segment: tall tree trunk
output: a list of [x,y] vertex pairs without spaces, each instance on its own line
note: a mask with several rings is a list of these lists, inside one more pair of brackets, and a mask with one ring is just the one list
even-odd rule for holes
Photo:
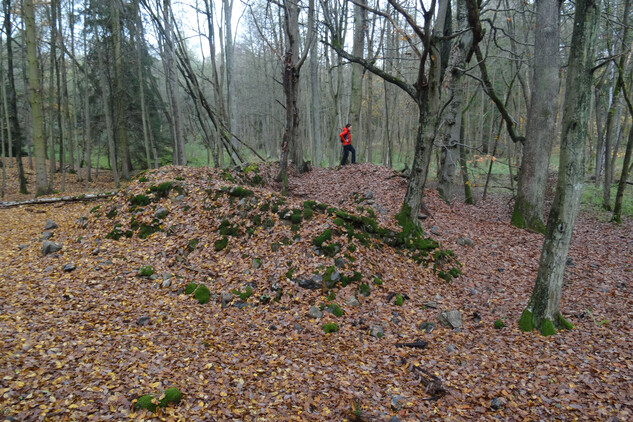
[[[450,60],[444,78],[443,85],[446,89],[450,103],[445,114],[443,129],[437,136],[442,140],[439,178],[438,179],[438,191],[440,195],[446,202],[450,202],[452,194],[453,184],[459,161],[459,146],[461,142],[462,124],[463,83],[462,78],[466,57],[472,47],[472,36],[468,33],[457,39],[452,49]],[[465,0],[457,0],[456,22],[458,31],[464,31],[468,26]]]
[[23,145],[22,133],[18,118],[17,103],[17,97],[14,74],[13,53],[13,43],[11,13],[11,0],[3,0],[4,16],[4,26],[7,39],[7,65],[8,87],[8,103],[9,107],[8,111],[10,124],[10,128],[15,144],[15,153],[19,179],[19,192],[23,194],[28,194],[27,186],[22,161],[22,143]]
[[110,0],[112,16],[112,38],[114,53],[114,97],[115,111],[114,115],[116,131],[117,152],[120,154],[120,160],[123,180],[130,180],[130,156],[125,113],[125,91],[123,79],[122,48],[122,32],[120,20],[120,5],[119,0]]
[[[362,98],[362,86],[363,68],[361,64],[356,63],[352,63],[350,103],[348,118],[346,122],[351,124],[354,129],[355,141],[359,149],[363,139],[363,132],[360,122]],[[366,0],[359,0],[354,7],[354,28],[352,53],[355,57],[364,58],[365,38],[367,17],[366,9],[362,6],[366,5]]]
[[531,331],[536,328],[544,335],[556,334],[556,328],[572,328],[571,324],[564,319],[559,309],[564,273],[573,230],[580,203],[584,177],[585,142],[587,127],[584,123],[588,117],[592,80],[592,68],[594,57],[594,50],[599,14],[599,7],[595,0],[577,0],[566,84],[566,98],[563,117],[559,176],[554,200],[549,216],[535,286],[528,304],[518,324],[523,331]]
[[36,196],[44,195],[49,193],[47,177],[46,158],[46,147],[43,129],[42,103],[38,64],[35,16],[33,0],[24,0],[24,14],[26,35],[29,93],[31,112],[32,135],[35,149],[36,167]]
[[544,199],[547,182],[550,156],[556,123],[557,103],[560,82],[559,73],[559,26],[560,4],[559,0],[536,0],[536,15],[533,82],[527,125],[526,140],[523,149],[522,165],[519,172],[518,191],[511,221],[514,226],[544,233],[545,227],[543,216],[544,208]]
[[[319,68],[318,47],[318,41],[316,37],[312,41],[312,45],[310,48],[310,81],[311,103],[311,113],[313,133],[313,164],[321,167],[323,159],[323,139],[321,123],[321,98],[320,93],[318,72]],[[316,33],[318,23],[313,14],[309,23],[312,27],[314,32]],[[314,8],[314,0],[310,0],[309,8]]]

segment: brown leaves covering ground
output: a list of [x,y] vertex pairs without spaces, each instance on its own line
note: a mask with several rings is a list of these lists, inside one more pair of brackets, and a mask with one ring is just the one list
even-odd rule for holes
[[[463,275],[449,284],[392,249],[358,246],[342,273],[361,272],[371,288],[370,297],[359,296],[360,307],[347,306],[344,299],[357,292],[354,284],[337,291],[335,300],[346,313],[339,319],[328,313],[321,321],[304,316],[310,306],[328,303],[322,292],[301,289],[285,275],[291,265],[297,278],[331,265],[334,259],[314,255],[311,240],[332,223],[323,213],[301,224],[300,239],[271,253],[270,245],[294,234],[289,227],[276,218],[273,230],[258,229],[250,236],[230,238],[229,248],[216,253],[213,247],[222,218],[241,222],[243,230],[253,224],[240,219],[237,203],[224,196],[214,199],[205,191],[235,184],[222,180],[216,170],[168,167],[149,174],[147,183],[132,182],[118,197],[101,203],[100,212],[89,212],[97,203],[31,206],[0,210],[0,292],[0,415],[18,420],[161,420],[328,421],[353,420],[352,405],[361,410],[362,420],[387,420],[395,414],[402,420],[630,420],[633,408],[631,322],[633,275],[631,221],[617,227],[581,215],[570,254],[574,266],[567,266],[561,310],[577,328],[548,338],[520,331],[515,324],[530,295],[543,237],[510,227],[506,200],[493,200],[476,206],[446,205],[431,191],[425,201],[435,216],[422,224],[441,233],[436,239],[456,253],[463,266]],[[292,209],[308,198],[353,210],[359,195],[372,191],[376,203],[391,213],[380,220],[393,226],[390,216],[398,209],[404,194],[405,183],[390,170],[367,164],[320,170],[290,178],[291,195],[286,205]],[[171,212],[161,225],[169,232],[158,232],[145,239],[104,239],[118,221],[124,229],[131,223],[127,200],[153,184],[180,178],[188,194],[181,203],[172,196],[159,204]],[[206,283],[214,295],[255,284],[247,308],[222,307],[216,299],[204,306],[178,291],[191,281]],[[182,389],[183,403],[155,414],[132,411],[132,400],[145,393],[158,394],[172,385]],[[440,310],[461,309],[465,328],[460,332],[438,327],[428,335],[417,327],[424,321],[436,322]],[[58,223],[53,240],[65,244],[61,254],[41,257],[39,239],[46,217]],[[432,401],[416,376],[415,366],[441,378],[449,394]],[[159,281],[137,276],[141,265],[152,265],[158,274],[173,273],[171,288],[158,288]],[[278,283],[285,293],[279,303],[259,304],[261,294],[275,295],[271,285]],[[391,291],[409,295],[401,308],[385,301]],[[426,350],[394,347],[420,338],[430,343]],[[368,327],[380,323],[386,332],[381,340],[368,336]],[[320,326],[327,321],[339,323],[340,332],[325,335]],[[404,397],[403,409],[394,412],[389,404],[395,394]],[[192,238],[201,239],[194,251],[184,257],[183,251]],[[149,223],[155,211],[148,208],[135,218]],[[252,188],[260,199],[277,194],[265,188]],[[456,245],[460,236],[472,238],[474,247]],[[111,220],[103,214],[119,205],[118,214]],[[499,318],[509,326],[497,331],[492,325]],[[136,324],[142,315],[151,318],[148,327]],[[64,263],[75,263],[76,271],[62,272]],[[370,283],[375,274],[384,280],[382,287]],[[252,269],[253,258],[262,258],[262,268]],[[501,399],[502,408],[491,410],[493,398]],[[89,217],[86,230],[76,221],[82,216]],[[427,301],[436,301],[439,309],[422,306]],[[471,318],[476,311],[482,322]]]

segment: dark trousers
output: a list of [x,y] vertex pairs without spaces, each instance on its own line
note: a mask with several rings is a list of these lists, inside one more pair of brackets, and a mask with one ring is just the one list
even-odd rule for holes
[[343,157],[341,162],[341,166],[346,164],[349,152],[352,154],[351,163],[354,164],[356,163],[355,152],[355,148],[351,145],[343,145]]

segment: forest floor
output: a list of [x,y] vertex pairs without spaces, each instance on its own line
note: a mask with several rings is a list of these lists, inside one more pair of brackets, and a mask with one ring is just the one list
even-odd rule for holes
[[[633,419],[633,255],[632,220],[616,225],[580,214],[565,274],[561,311],[576,328],[548,337],[521,332],[516,324],[533,288],[543,236],[510,227],[508,198],[498,197],[476,205],[446,204],[431,190],[424,201],[433,216],[421,221],[426,233],[455,254],[463,274],[447,283],[432,268],[439,260],[419,264],[405,251],[342,227],[330,212],[305,212],[291,224],[292,209],[304,210],[304,201],[312,200],[368,217],[375,213],[379,226],[398,231],[394,217],[404,196],[406,181],[390,170],[367,163],[335,169],[316,169],[306,175],[291,175],[289,196],[281,197],[271,180],[272,168],[228,173],[206,168],[166,167],[141,175],[111,199],[91,202],[30,205],[0,209],[0,416],[9,421],[123,420],[236,421],[468,421],[473,420],[544,421],[555,420],[625,421]],[[170,386],[182,391],[182,402],[152,412],[135,409],[137,397],[150,393],[158,398]],[[303,288],[333,267],[348,284],[340,283],[328,290]],[[57,223],[49,240],[63,245],[62,250],[45,256],[41,250],[46,219]],[[183,290],[191,283],[203,283],[210,289],[211,301],[202,305]],[[458,310],[464,323],[461,329],[446,328],[437,322],[440,312]],[[319,249],[314,244],[329,228],[332,235]],[[113,189],[103,178],[90,192]],[[425,349],[400,346],[419,340],[429,343]],[[4,201],[21,199],[10,185]],[[338,332],[324,333],[325,323],[338,324]],[[139,268],[151,266],[155,274],[142,276]],[[324,255],[328,243],[334,247],[331,256]],[[84,183],[67,190],[85,191]],[[232,189],[239,184],[250,191]],[[506,327],[494,328],[498,319]]]

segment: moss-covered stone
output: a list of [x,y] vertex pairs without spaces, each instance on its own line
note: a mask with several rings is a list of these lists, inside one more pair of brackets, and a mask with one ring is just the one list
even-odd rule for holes
[[368,284],[367,283],[363,283],[359,285],[359,292],[362,296],[366,297],[370,296],[370,288]]
[[380,277],[376,276],[373,281],[374,283],[375,284],[379,286],[383,285],[383,281]]
[[232,292],[232,293],[240,297],[241,300],[244,301],[248,300],[248,299],[252,294],[252,290],[251,286],[247,286],[244,292],[239,291],[241,290],[235,289]]
[[165,182],[158,184],[160,185],[154,186],[150,186],[149,191],[150,192],[155,194],[155,198],[158,199],[162,198],[166,198],[168,197],[170,192],[174,186],[174,182],[170,181]]
[[151,395],[143,395],[137,399],[137,401],[134,406],[134,409],[137,411],[141,409],[145,409],[155,413],[156,410],[158,405],[154,402],[154,397]]
[[133,196],[130,200],[130,204],[133,206],[146,206],[150,204],[151,202],[150,198],[146,195],[141,194],[139,195]]
[[322,247],[323,243],[327,241],[331,240],[332,234],[330,229],[326,229],[322,234],[318,236],[313,240],[313,244],[318,247]]
[[404,298],[403,295],[399,294],[398,293],[395,297],[394,305],[398,306],[402,306],[404,302]]
[[497,329],[501,329],[505,327],[505,325],[501,319],[497,319],[494,323],[494,328]]
[[187,249],[189,252],[193,252],[196,248],[199,243],[199,239],[198,238],[194,238],[189,241],[187,245]]
[[151,265],[140,266],[138,273],[139,276],[148,277],[154,274],[154,270]]
[[194,282],[192,282],[187,285],[184,292],[187,295],[189,295],[195,291],[198,286],[198,284]]
[[209,302],[210,298],[210,290],[204,284],[200,284],[196,290],[195,291],[193,297],[201,304],[205,304]]
[[216,252],[218,252],[226,248],[228,244],[228,237],[223,237],[215,242],[214,243],[214,248]]
[[323,331],[326,333],[338,332],[339,330],[339,326],[335,323],[327,323],[322,326]]
[[138,237],[141,239],[145,239],[155,232],[161,231],[161,229],[159,225],[154,223],[152,224],[141,223],[139,228]]
[[164,391],[164,396],[159,402],[159,407],[165,408],[171,403],[175,404],[179,404],[182,399],[182,394],[178,388],[174,387],[170,387]]
[[339,317],[343,316],[344,315],[344,311],[342,310],[338,304],[334,303],[327,305],[326,309],[334,315],[334,316]]

